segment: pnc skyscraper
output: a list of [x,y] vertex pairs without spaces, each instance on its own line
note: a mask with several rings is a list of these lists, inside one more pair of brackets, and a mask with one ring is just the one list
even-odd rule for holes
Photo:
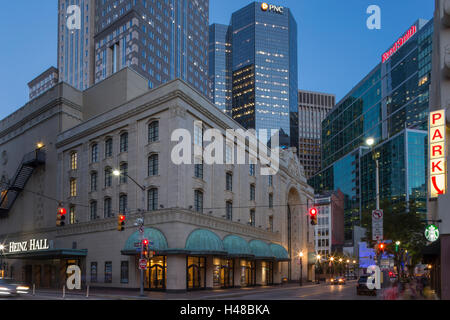
[[[216,45],[215,55],[210,55],[210,64],[212,58],[217,62],[230,60],[227,68],[232,72],[210,75],[215,80],[211,91],[217,93],[215,86],[223,86],[226,93],[227,86],[222,84],[231,81],[229,99],[220,99],[220,105],[216,104],[222,110],[224,101],[231,101],[228,112],[235,120],[248,129],[280,129],[280,145],[286,147],[298,147],[298,72],[297,49],[297,24],[291,12],[288,8],[258,2],[254,2],[232,14],[230,25],[228,30],[221,26],[222,33],[210,38],[210,53]],[[223,46],[224,41],[230,50],[220,52],[219,46]]]

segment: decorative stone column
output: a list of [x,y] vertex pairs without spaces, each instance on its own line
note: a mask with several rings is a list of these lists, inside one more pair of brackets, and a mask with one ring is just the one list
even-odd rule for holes
[[281,284],[281,263],[283,262],[279,262],[275,261],[273,265],[273,282],[276,286],[277,285]]
[[261,286],[264,285],[262,269],[262,262],[261,260],[257,260],[255,261],[256,273],[256,284],[257,286]]
[[186,255],[167,255],[167,292],[172,292],[174,293],[179,292],[183,292],[187,291],[186,270]]
[[207,256],[206,259],[206,289],[213,289],[213,280],[214,262],[213,264],[214,257],[212,256]]
[[241,269],[240,262],[241,264],[241,259],[237,258],[235,259],[234,260],[234,265],[233,282],[234,287],[239,288],[241,287]]

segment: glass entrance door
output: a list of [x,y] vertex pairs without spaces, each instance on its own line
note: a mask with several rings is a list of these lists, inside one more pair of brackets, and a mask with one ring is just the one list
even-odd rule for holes
[[233,275],[234,273],[233,266],[234,268],[233,261],[234,260],[223,260],[221,264],[220,276],[221,282],[221,287],[224,288],[229,288],[233,287],[233,283],[234,279]]
[[206,288],[206,258],[202,257],[187,257],[187,286],[188,290],[202,289]]
[[147,282],[147,288],[151,290],[165,290],[166,288],[167,261],[165,255],[160,257],[156,257],[152,258],[149,262],[149,267],[146,274]]

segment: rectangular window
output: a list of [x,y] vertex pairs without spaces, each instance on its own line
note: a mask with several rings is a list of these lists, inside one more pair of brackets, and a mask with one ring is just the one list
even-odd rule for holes
[[226,176],[226,190],[228,191],[232,191],[233,177],[234,176],[230,173],[227,173]]
[[90,275],[90,282],[92,283],[96,283],[98,281],[97,274],[98,265],[97,262],[91,262]]
[[128,175],[128,164],[126,163],[124,163],[120,165],[120,174],[119,183],[121,184],[125,184],[127,183]]
[[71,206],[70,208],[69,217],[70,221],[69,219],[70,224],[75,224],[76,222],[76,215],[75,206]]
[[75,152],[74,151],[71,155],[71,170],[77,170],[77,153]]
[[105,188],[110,187],[111,187],[112,183],[112,173],[111,168],[110,170],[109,168],[105,170]]
[[250,164],[250,176],[255,176],[255,164]]
[[104,218],[107,218],[112,217],[111,203],[111,199],[110,198],[106,198],[104,201]]
[[127,195],[121,195],[119,198],[119,212],[122,214],[126,213],[128,204],[127,205],[128,200]]
[[273,176],[269,175],[268,178],[269,182],[269,186],[272,187],[273,185]]
[[269,231],[272,232],[273,232],[273,226],[274,228],[273,221],[273,216],[269,216]]
[[159,122],[157,121],[155,121],[151,123],[148,128],[148,137],[149,143],[155,142],[159,140]]
[[104,282],[107,283],[112,283],[112,262],[105,262],[105,272],[104,276],[105,276]]
[[273,208],[273,195],[271,194],[269,194],[269,208]]
[[233,209],[232,206],[232,202],[227,202],[226,205],[226,219],[232,221],[233,211],[232,213]]
[[195,206],[195,211],[199,212],[203,212],[203,193],[201,191],[195,190],[195,200],[194,198]]
[[255,210],[253,209],[251,210],[250,211],[250,218],[249,223],[251,226],[255,226],[256,222],[255,221]]
[[231,146],[227,144],[226,147],[226,164],[233,164],[233,153],[232,146]]
[[75,179],[71,179],[70,182],[70,196],[72,197],[76,197],[77,195],[77,180]]
[[121,261],[121,283],[128,283],[129,281],[129,265],[128,261]]
[[148,160],[148,176],[157,176],[159,173],[159,157],[156,153],[155,155],[151,155]]
[[196,164],[195,167],[195,177],[201,179],[203,179],[203,164]]
[[203,147],[203,129],[201,125],[197,124],[195,124],[194,127],[194,144],[199,146]]
[[158,189],[150,189],[148,192],[148,210],[150,211],[154,211],[158,210]]
[[250,185],[250,201],[255,201],[255,193],[256,193],[255,189],[255,185],[251,184],[253,185]]
[[93,192],[97,191],[97,178],[98,176],[96,172],[95,172],[91,174],[91,192]]
[[94,163],[98,162],[98,145],[96,144],[92,146],[91,153],[91,162]]
[[90,219],[92,220],[96,220],[97,218],[97,203],[98,202],[94,201],[90,203]]
[[128,133],[125,133],[120,136],[120,152],[127,152],[128,150]]

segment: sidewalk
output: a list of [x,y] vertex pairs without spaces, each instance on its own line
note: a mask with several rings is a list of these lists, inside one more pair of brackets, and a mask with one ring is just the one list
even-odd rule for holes
[[[139,289],[133,290],[126,290],[114,288],[90,288],[89,297],[94,298],[118,300],[196,300],[217,299],[239,297],[250,294],[279,291],[319,286],[319,284],[311,283],[307,283],[300,287],[298,283],[290,283],[292,284],[287,284],[272,286],[265,286],[241,288],[191,291],[190,292],[180,293],[153,292],[147,291],[144,292],[144,297],[139,296]],[[48,296],[46,295],[61,297],[62,299],[62,290],[50,289],[36,289],[36,296]],[[86,289],[82,290],[76,291],[70,291],[66,290],[66,297],[69,299],[74,299],[86,300]],[[324,285],[323,281],[320,285]]]

